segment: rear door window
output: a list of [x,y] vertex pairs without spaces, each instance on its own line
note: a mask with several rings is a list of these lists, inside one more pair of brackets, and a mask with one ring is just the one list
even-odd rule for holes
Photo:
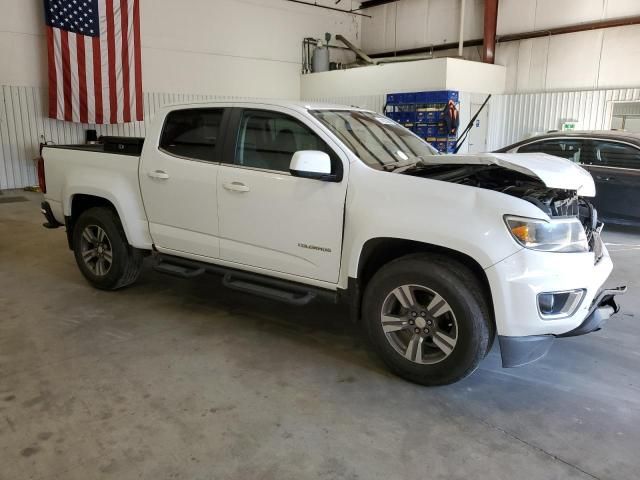
[[612,167],[632,169],[640,169],[640,149],[627,144],[611,141],[604,141],[594,140],[594,157],[591,164],[595,166]]
[[584,140],[578,139],[553,139],[536,142],[522,146],[518,149],[518,153],[528,153],[535,152],[544,153],[568,159],[576,163],[585,163],[585,157],[584,150],[585,144]]
[[217,161],[215,153],[219,140],[224,109],[197,108],[199,109],[186,109],[170,112],[167,116],[160,141],[160,148],[168,153],[182,157],[213,162]]

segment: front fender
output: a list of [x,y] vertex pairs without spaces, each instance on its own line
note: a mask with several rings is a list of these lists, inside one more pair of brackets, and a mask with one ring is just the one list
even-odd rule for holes
[[392,238],[423,243],[456,251],[473,258],[484,270],[523,249],[510,235],[504,223],[503,215],[510,214],[544,219],[545,214],[535,206],[521,199],[494,191],[440,181],[378,171],[365,166],[355,164],[350,173],[350,188],[348,193],[343,260],[344,267],[341,273],[341,283],[346,284],[348,277],[357,278],[363,247],[369,240],[379,238]]

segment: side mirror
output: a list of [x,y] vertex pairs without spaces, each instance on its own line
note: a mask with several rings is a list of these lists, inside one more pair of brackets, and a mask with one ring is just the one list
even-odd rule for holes
[[295,152],[290,163],[290,174],[297,177],[327,181],[336,181],[335,175],[331,175],[331,161],[328,154],[322,151],[305,150]]

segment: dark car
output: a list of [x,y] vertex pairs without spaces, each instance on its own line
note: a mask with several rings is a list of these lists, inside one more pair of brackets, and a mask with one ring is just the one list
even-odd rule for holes
[[516,153],[539,152],[565,158],[578,163],[591,173],[596,184],[597,196],[594,201],[600,217],[609,223],[640,226],[640,134],[636,134],[619,131],[574,131],[572,132],[554,132],[530,138],[500,149],[497,153]]

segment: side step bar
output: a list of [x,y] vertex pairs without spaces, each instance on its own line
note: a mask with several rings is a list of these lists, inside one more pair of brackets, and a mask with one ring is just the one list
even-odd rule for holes
[[205,273],[205,269],[201,267],[199,268],[193,268],[174,264],[161,261],[153,266],[154,270],[160,273],[163,273],[185,279],[193,278]]
[[308,304],[318,296],[314,292],[301,290],[295,291],[294,289],[286,290],[267,284],[262,284],[264,279],[260,279],[261,283],[257,283],[255,279],[243,278],[245,275],[233,274],[235,275],[227,274],[223,276],[223,285],[233,290],[242,291],[266,298],[284,302],[289,304],[302,306]]
[[158,261],[153,267],[155,271],[181,278],[190,279],[206,273],[218,274],[223,276],[222,284],[227,288],[286,303],[297,306],[303,306],[318,298],[323,298],[335,303],[339,300],[336,292],[258,274],[182,258],[159,254]]

